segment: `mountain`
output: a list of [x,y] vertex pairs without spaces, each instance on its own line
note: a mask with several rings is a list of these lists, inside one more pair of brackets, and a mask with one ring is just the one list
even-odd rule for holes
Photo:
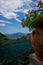
[[13,34],[6,34],[7,37],[12,38],[18,38],[23,36],[27,36],[27,34],[23,33],[15,33]]
[[2,38],[6,38],[6,36],[4,34],[0,33],[0,40]]

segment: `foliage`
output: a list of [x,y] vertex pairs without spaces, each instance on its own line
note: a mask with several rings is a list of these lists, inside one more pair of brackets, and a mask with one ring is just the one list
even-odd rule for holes
[[39,8],[40,9],[30,11],[29,9],[28,14],[25,14],[25,16],[26,18],[22,20],[22,26],[25,27],[25,26],[31,28],[43,28],[43,9]]
[[4,59],[1,63],[0,61],[0,65],[4,65],[5,64],[5,60]]
[[9,44],[11,41],[12,43],[12,40],[7,38],[1,38],[0,41],[0,47],[4,45]]
[[[19,38],[13,38],[11,39],[5,36],[4,34],[0,33],[0,47],[6,45],[13,43],[17,43],[21,42],[25,40],[27,40],[27,36],[23,36]],[[29,40],[29,39],[28,38],[28,40]]]
[[0,47],[4,45],[8,44],[12,42],[12,40],[7,37],[3,34],[0,33]]

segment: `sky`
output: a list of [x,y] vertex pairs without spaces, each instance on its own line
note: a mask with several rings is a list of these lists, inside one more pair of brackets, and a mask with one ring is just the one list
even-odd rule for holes
[[23,21],[21,21],[24,17],[25,19],[25,13],[29,12],[27,11],[29,10],[36,9],[36,7],[38,0],[0,0],[0,32],[4,34],[19,33],[17,32],[28,33],[30,32],[28,27],[27,29],[26,27],[24,28],[22,27],[21,22]]

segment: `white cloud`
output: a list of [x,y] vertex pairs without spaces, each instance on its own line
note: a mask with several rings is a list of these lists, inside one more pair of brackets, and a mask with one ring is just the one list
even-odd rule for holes
[[23,11],[24,13],[28,13],[29,10],[28,9],[24,9]]
[[0,24],[0,27],[6,26],[6,24]]
[[16,21],[20,22],[22,21],[16,18]]
[[0,20],[0,23],[11,24],[13,24],[11,22],[3,20]]
[[0,27],[6,26],[6,24],[10,24],[11,26],[12,22],[3,20],[0,20]]
[[0,0],[0,15],[4,16],[4,17],[9,19],[13,18],[18,21],[21,22],[17,17],[18,17],[20,16],[16,13],[14,12],[20,12],[27,13],[28,10],[32,8],[30,8],[30,2],[31,4],[32,0]]
[[14,18],[16,21],[21,22],[21,20],[20,20],[16,17],[20,16],[12,12],[9,12],[5,15],[3,16],[9,19]]

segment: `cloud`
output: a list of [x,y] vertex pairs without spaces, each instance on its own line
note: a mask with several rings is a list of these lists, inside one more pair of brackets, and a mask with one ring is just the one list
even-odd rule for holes
[[10,21],[0,20],[0,27],[7,26],[5,25],[10,24],[11,26],[12,23]]
[[3,20],[0,20],[0,23],[11,24],[13,24],[11,22]]
[[6,24],[0,24],[0,27],[6,26]]
[[25,12],[26,14],[28,10],[31,9],[30,4],[34,1],[30,0],[0,0],[0,15],[4,16],[4,17],[9,19],[13,18],[19,22],[20,22],[22,21],[17,18],[17,17],[21,16],[17,14],[17,12],[21,12],[25,14]]
[[3,16],[9,19],[14,18],[16,21],[21,22],[21,20],[20,20],[16,17],[20,16],[12,12],[9,12],[5,15]]

